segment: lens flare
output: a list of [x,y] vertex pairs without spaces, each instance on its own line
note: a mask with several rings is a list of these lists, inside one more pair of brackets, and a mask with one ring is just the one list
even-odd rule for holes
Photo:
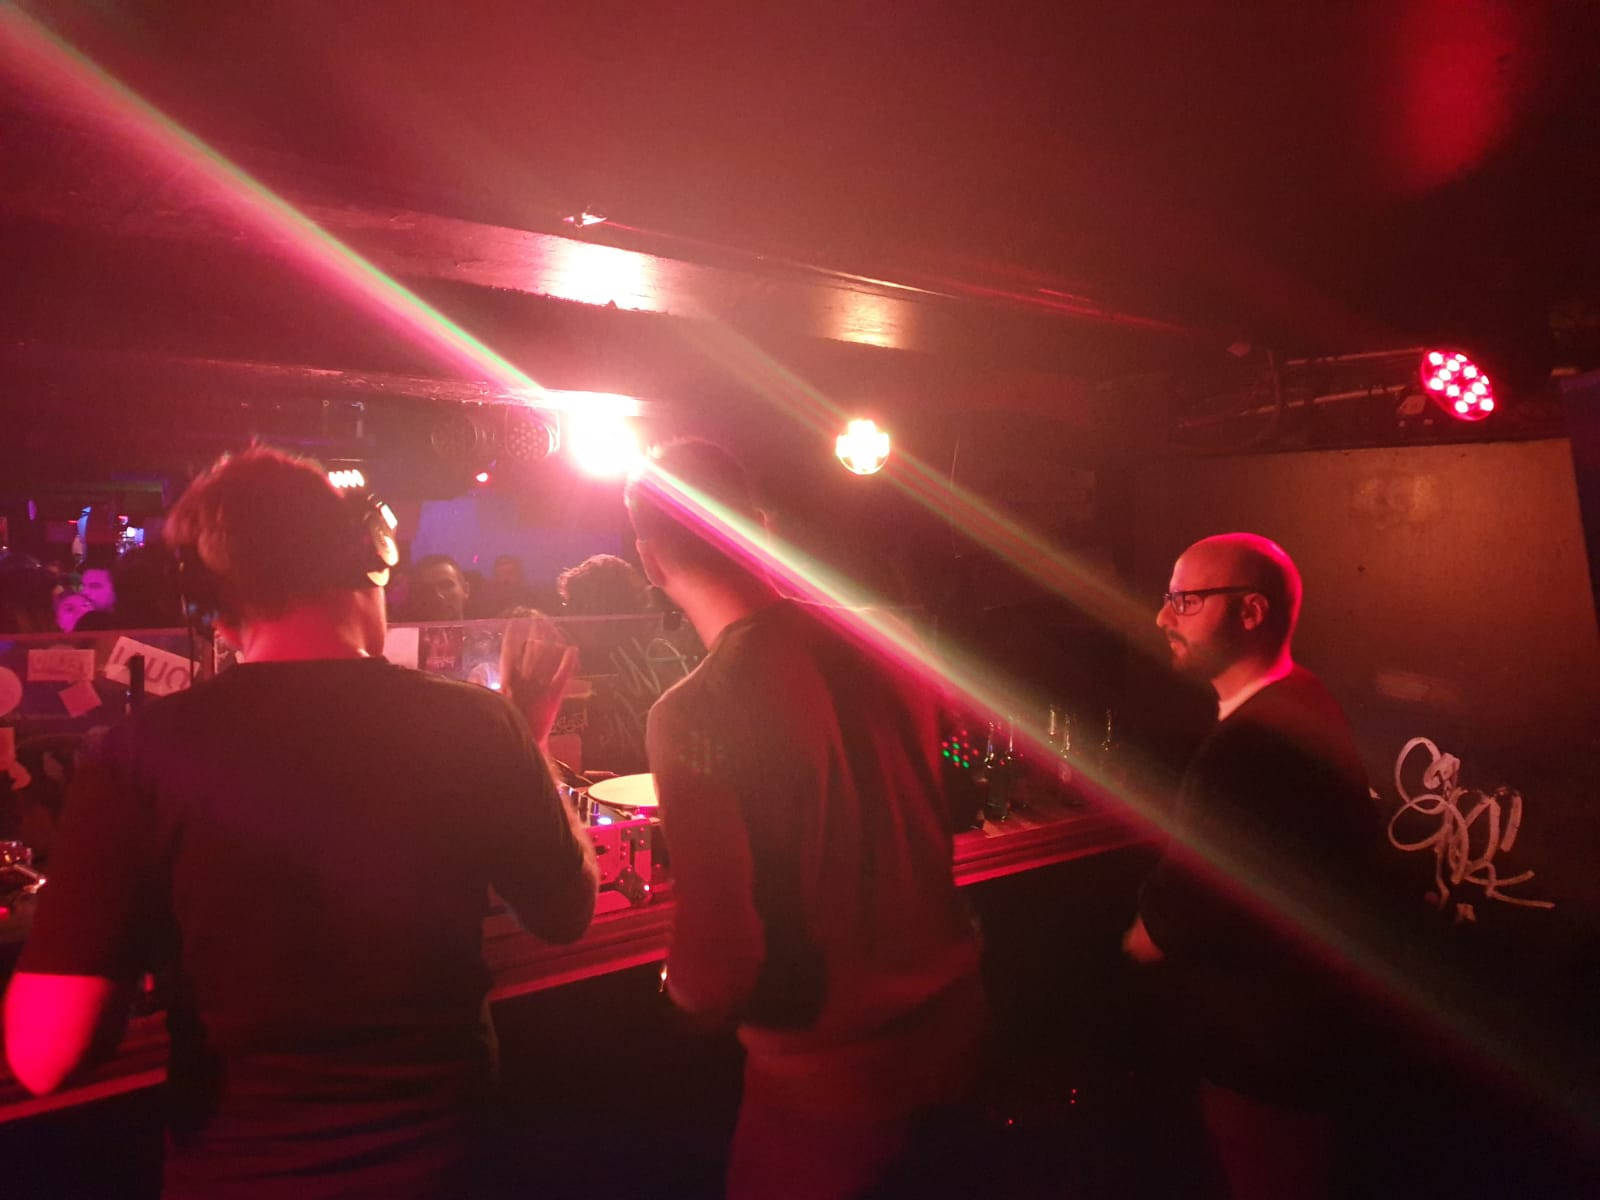
[[573,405],[564,413],[564,438],[573,464],[585,474],[600,478],[620,478],[635,470],[645,458],[639,436],[627,415],[616,405],[607,405],[598,396],[585,405]]
[[845,432],[837,437],[835,445],[836,456],[843,465],[854,474],[861,475],[875,474],[883,468],[890,455],[890,435],[876,426],[875,422],[869,419],[853,419],[848,424]]

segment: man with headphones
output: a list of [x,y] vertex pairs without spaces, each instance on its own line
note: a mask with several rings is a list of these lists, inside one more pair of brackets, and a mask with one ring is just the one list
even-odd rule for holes
[[396,558],[391,519],[381,505],[340,496],[317,465],[260,447],[221,461],[192,484],[167,518],[190,607],[214,609],[216,630],[239,651],[240,663],[213,680],[149,704],[113,730],[78,771],[35,925],[6,1000],[7,1053],[17,1078],[35,1092],[50,1091],[106,1043],[105,1029],[126,1011],[126,987],[144,971],[171,972],[168,1150],[164,1182],[168,1196],[430,1196],[483,1194],[467,1172],[494,1063],[480,927],[491,885],[532,933],[556,942],[579,938],[591,917],[597,882],[591,846],[556,794],[542,749],[576,654],[527,621],[508,631],[501,670],[509,697],[386,663],[383,583]]

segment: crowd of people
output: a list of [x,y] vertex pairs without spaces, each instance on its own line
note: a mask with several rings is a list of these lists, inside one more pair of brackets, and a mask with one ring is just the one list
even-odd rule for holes
[[[0,551],[0,633],[37,634],[182,627],[185,619],[181,593],[171,556],[162,547],[135,547],[118,556],[109,552],[44,560],[22,551]],[[466,569],[451,555],[433,552],[406,566],[397,566],[386,590],[390,619],[417,622],[505,618],[519,608],[580,617],[642,613],[650,609],[648,586],[637,568],[617,555],[595,554],[542,586],[528,582],[521,557],[509,553],[495,557],[490,576]]]
[[0,552],[0,633],[86,632],[120,628],[163,628],[181,624],[181,611],[168,557],[156,549],[134,548],[119,556],[108,550],[68,559],[41,559],[21,551]]
[[577,617],[622,615],[647,612],[650,607],[648,587],[638,568],[616,555],[597,554],[564,571],[544,587],[529,582],[522,559],[513,553],[496,556],[488,578],[474,570],[464,570],[456,558],[444,553],[430,553],[419,558],[410,567],[397,569],[387,591],[389,610],[394,619],[421,622],[506,618],[522,608]]
[[[18,1080],[50,1092],[104,1049],[131,982],[150,969],[173,973],[169,1196],[479,1196],[480,1112],[494,1068],[479,920],[491,885],[532,933],[558,942],[582,936],[596,899],[593,849],[551,782],[547,739],[579,652],[529,608],[519,563],[505,558],[478,584],[442,555],[415,562],[398,608],[414,620],[460,621],[479,603],[514,612],[501,650],[502,693],[395,668],[383,660],[390,563],[378,561],[316,466],[261,447],[221,461],[192,485],[169,517],[166,534],[213,583],[216,628],[243,660],[213,681],[146,706],[94,744],[79,767],[35,925],[6,998],[6,1050]],[[960,1140],[935,1135],[972,1098],[988,1026],[979,931],[955,883],[940,742],[944,696],[923,669],[858,636],[834,611],[785,598],[760,568],[689,520],[653,479],[675,479],[758,527],[762,516],[740,464],[707,442],[673,443],[626,492],[643,571],[602,555],[562,575],[558,592],[568,613],[638,611],[659,587],[709,648],[704,660],[650,710],[646,742],[674,872],[673,928],[664,988],[681,1009],[707,1024],[736,1027],[745,1053],[743,1098],[727,1159],[732,1197],[946,1194],[977,1185],[949,1164]],[[1123,949],[1167,998],[1175,1052],[1187,1054],[1230,1195],[1314,1197],[1328,1193],[1333,1124],[1354,1043],[1349,991],[1308,939],[1243,884],[1270,877],[1324,916],[1358,900],[1381,836],[1347,721],[1326,690],[1291,654],[1302,584],[1289,554],[1261,536],[1208,537],[1180,554],[1156,617],[1177,667],[1210,685],[1218,720],[1183,779],[1176,838],[1145,886]],[[447,837],[432,816],[453,813]]]

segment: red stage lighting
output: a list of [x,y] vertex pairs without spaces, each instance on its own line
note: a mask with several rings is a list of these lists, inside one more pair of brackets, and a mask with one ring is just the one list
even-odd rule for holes
[[1495,410],[1492,384],[1487,374],[1464,353],[1450,350],[1432,350],[1424,353],[1419,366],[1419,377],[1425,391],[1437,401],[1442,409],[1455,419],[1470,421],[1482,420]]

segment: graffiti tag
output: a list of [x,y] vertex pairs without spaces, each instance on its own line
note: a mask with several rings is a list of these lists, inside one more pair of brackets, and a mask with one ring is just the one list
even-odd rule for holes
[[[1523,817],[1523,797],[1518,790],[1503,785],[1490,793],[1462,786],[1460,758],[1442,751],[1427,737],[1414,737],[1404,745],[1395,762],[1394,781],[1402,804],[1389,821],[1388,841],[1401,851],[1433,850],[1435,861],[1435,889],[1427,898],[1441,908],[1449,901],[1452,888],[1466,885],[1483,888],[1484,898],[1522,907],[1552,909],[1555,903],[1508,894],[1505,889],[1527,882],[1536,874],[1531,870],[1501,878],[1493,860],[1501,851],[1510,852],[1516,841]],[[1421,791],[1411,795],[1405,781],[1407,767],[1421,761],[1428,756],[1420,777]],[[1430,831],[1421,838],[1402,838],[1398,832],[1402,824],[1414,830],[1420,818]],[[1471,905],[1457,904],[1457,919],[1475,920]]]

